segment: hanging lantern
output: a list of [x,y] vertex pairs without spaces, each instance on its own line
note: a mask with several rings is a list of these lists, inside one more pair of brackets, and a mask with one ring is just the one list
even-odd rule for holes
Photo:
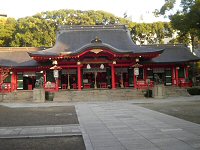
[[57,65],[58,63],[55,59],[52,63],[53,65]]
[[104,69],[104,64],[101,64],[100,67],[100,69]]
[[116,61],[113,61],[113,64],[116,64]]
[[88,69],[91,69],[90,63],[89,65],[88,63],[86,68]]

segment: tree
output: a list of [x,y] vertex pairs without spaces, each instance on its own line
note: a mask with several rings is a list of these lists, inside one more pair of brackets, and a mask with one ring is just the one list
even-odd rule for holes
[[[173,27],[174,28],[179,31],[179,40],[180,38],[181,37],[186,39],[181,41],[188,41],[188,35],[189,35],[193,49],[195,48],[195,47],[198,43],[198,38],[200,38],[200,0],[181,0],[180,6],[181,8],[181,10],[177,10],[176,13],[172,14],[169,15],[170,20]],[[161,7],[160,11],[156,11],[159,12],[156,14],[164,15],[168,13],[169,11],[173,9],[176,2],[176,0],[165,0],[165,4]],[[184,43],[187,44],[189,43]]]
[[139,42],[141,44],[145,44],[146,41],[149,44],[161,44],[163,43],[163,39],[167,37],[171,37],[173,32],[173,30],[170,23],[164,22],[156,22],[154,23],[140,23],[135,25],[131,31],[132,37],[134,42]]
[[11,44],[11,46],[25,46],[42,47],[40,46],[48,47],[53,46],[53,45],[55,42],[55,29],[54,22],[46,20],[37,16],[38,17],[34,16],[32,17],[20,18],[17,22],[14,39]]
[[0,46],[4,46],[6,47],[10,46],[11,41],[13,40],[13,36],[16,26],[16,20],[14,18],[10,18],[4,19],[2,18],[0,21]]
[[146,41],[151,44],[156,43],[162,43],[163,38],[170,37],[171,31],[172,31],[170,23],[163,23],[161,22],[149,24],[145,23],[138,24],[128,19],[115,16],[109,12],[89,10],[91,11],[71,10],[66,10],[62,9],[62,10],[42,12],[30,17],[21,18],[17,20],[14,19],[0,20],[0,46],[12,46],[19,47],[23,46],[38,47],[52,47],[55,43],[56,35],[56,31],[60,25],[100,25],[119,24],[123,24],[127,25],[130,32],[131,36],[134,41],[139,41],[141,45]]

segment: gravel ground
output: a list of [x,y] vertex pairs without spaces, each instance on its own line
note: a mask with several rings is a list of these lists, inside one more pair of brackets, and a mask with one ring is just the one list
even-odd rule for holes
[[78,121],[76,113],[75,108],[74,106],[54,107],[44,107],[36,108],[38,107],[32,108],[9,108],[2,106],[0,106],[0,127],[11,126],[29,126],[48,125],[53,125],[72,124],[78,124]]
[[173,101],[163,102],[157,103],[159,102],[154,103],[138,104],[140,106],[153,110],[163,113],[173,116],[189,121],[200,124],[200,101],[198,100],[196,101]]
[[[52,107],[43,107],[37,108],[39,107],[25,108],[10,108],[2,106],[0,106],[0,127],[19,126],[31,126],[48,125],[52,125],[75,124],[79,124],[76,113],[75,108],[74,106]],[[31,138],[11,139],[0,139],[0,150],[85,150],[85,147],[84,142],[82,136],[73,136],[71,137],[55,137],[49,138],[51,137],[37,138]]]
[[65,137],[47,138],[43,138],[17,139],[1,139],[0,142],[0,150],[85,150],[85,146],[83,140],[81,136],[77,136],[73,137]]

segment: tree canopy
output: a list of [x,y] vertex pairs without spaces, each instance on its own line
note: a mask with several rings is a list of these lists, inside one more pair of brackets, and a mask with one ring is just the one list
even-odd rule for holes
[[198,39],[200,38],[200,0],[181,0],[180,5],[180,9],[175,11],[175,13],[173,14],[169,14],[169,13],[174,7],[177,1],[175,0],[165,0],[165,4],[161,7],[159,11],[157,11],[157,14],[164,15],[168,14],[169,19],[170,18],[173,28],[180,31],[177,39],[180,43],[181,42],[189,43],[191,38],[191,42],[194,49],[198,43],[200,43]]
[[126,18],[117,17],[110,13],[102,11],[96,11],[92,10],[88,11],[74,10],[59,10],[55,11],[48,11],[39,13],[33,16],[18,19],[18,20],[11,18],[0,20],[0,46],[7,46],[5,47],[11,46],[16,47],[20,46],[41,47],[52,47],[55,43],[56,35],[56,31],[60,25],[97,25],[120,24],[124,24],[128,26],[133,41],[137,41],[142,45],[146,40],[149,44],[157,43],[155,44],[162,43],[164,38],[172,36],[173,30],[170,23],[157,22],[155,23],[137,23],[133,22],[125,17]]

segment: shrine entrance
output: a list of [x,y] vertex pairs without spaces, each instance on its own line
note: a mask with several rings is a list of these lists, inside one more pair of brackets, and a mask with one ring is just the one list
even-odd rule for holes
[[92,67],[89,65],[87,65],[86,68],[83,68],[83,74],[82,81],[83,89],[87,89],[94,88],[94,89],[101,88],[110,88],[111,86],[111,74],[110,67],[105,68],[104,65],[101,65],[101,68],[98,67],[94,65]]
[[61,69],[60,79],[60,83],[61,87],[59,88],[64,89],[69,89],[67,90],[72,89],[77,89],[77,70],[75,69],[63,69],[62,71]]
[[22,77],[21,79],[24,79],[22,80],[23,82],[23,84],[20,84],[20,79],[20,78],[19,77],[18,79],[19,83],[18,81],[18,86],[19,90],[20,88],[24,90],[32,90],[35,86],[36,78],[36,74],[33,72],[23,72],[25,73],[21,74],[21,77],[23,76],[23,78]]
[[116,83],[116,88],[124,88],[133,87],[133,81],[134,83],[133,78],[133,69],[131,68],[116,68],[116,81],[115,85]]

